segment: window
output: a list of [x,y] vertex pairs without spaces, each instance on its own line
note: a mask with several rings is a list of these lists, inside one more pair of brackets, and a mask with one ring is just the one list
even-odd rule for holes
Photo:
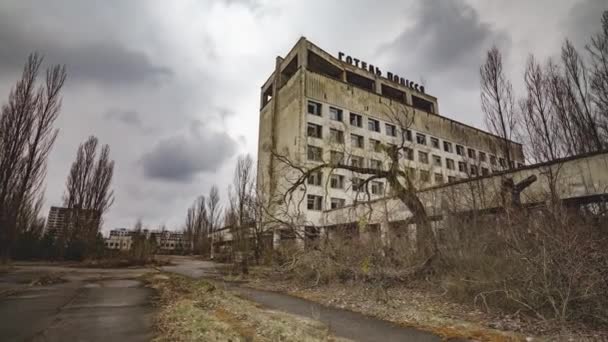
[[476,165],[471,165],[470,172],[471,175],[473,176],[477,176],[478,174],[478,169]]
[[375,195],[383,195],[384,193],[384,183],[376,181],[372,181],[371,184],[371,193]]
[[351,166],[356,167],[364,167],[364,158],[359,156],[351,156]]
[[353,147],[360,148],[364,148],[364,140],[363,136],[358,135],[354,134],[351,134],[351,146]]
[[453,153],[453,147],[452,143],[446,141],[445,140],[443,144],[444,148],[445,153],[446,152]]
[[440,146],[439,139],[432,137],[430,138],[431,142],[431,145],[433,148],[440,149]]
[[415,179],[415,169],[410,167],[406,167],[405,170],[406,174],[411,180]]
[[496,157],[492,155],[490,155],[490,164],[494,166],[496,165]]
[[484,152],[479,151],[478,156],[479,154],[479,160],[482,162],[486,162],[486,153]]
[[321,103],[319,103],[312,101],[308,101],[308,113],[314,115],[321,116],[322,111],[322,107]]
[[330,139],[331,143],[343,144],[344,142],[344,136],[343,131],[337,129],[331,128],[330,129]]
[[363,179],[357,177],[353,177],[351,181],[352,183],[352,190],[357,192],[362,191],[364,191],[363,186]]
[[416,142],[419,144],[426,145],[426,136],[423,134],[418,133],[417,135],[416,133]]
[[322,200],[323,200],[322,196],[314,195],[309,195],[311,194],[307,195],[307,206],[308,210],[315,210],[319,211],[322,210]]
[[446,167],[447,169],[454,170],[455,168],[454,160],[447,158],[446,159]]
[[330,119],[336,121],[342,121],[343,119],[343,114],[342,110],[334,107],[330,107]]
[[448,182],[451,183],[456,181],[457,180],[456,177],[452,176],[448,176]]
[[499,158],[499,165],[504,168],[506,164],[505,161],[505,159],[503,158]]
[[322,173],[321,171],[317,171],[317,172],[310,173],[307,180],[307,184],[317,186],[321,186],[322,182]]
[[412,141],[412,134],[411,130],[407,129],[406,130],[402,132],[404,140],[408,141]]
[[369,118],[371,119],[368,119],[368,130],[376,132],[380,132],[380,122],[377,120],[373,119]]
[[428,164],[428,153],[420,151],[419,150],[418,156],[419,154],[418,161],[421,163]]
[[440,167],[442,166],[441,157],[436,155],[434,155],[432,156],[433,160],[433,165],[436,166]]
[[483,168],[482,166],[481,171],[482,176],[490,175],[489,174],[489,169],[484,167]]
[[456,151],[457,155],[462,156],[464,156],[464,147],[460,145],[456,145]]
[[405,147],[404,150],[403,155],[405,159],[413,161],[414,159],[414,153],[413,149]]
[[345,206],[345,199],[339,198],[331,198],[330,201],[331,209],[337,209],[341,208]]
[[307,128],[307,135],[310,137],[318,138],[322,138],[322,126],[312,123],[308,123]]
[[369,139],[370,145],[370,150],[376,152],[381,152],[382,150],[381,146],[381,142],[379,140],[373,139]]
[[335,165],[343,165],[344,161],[344,152],[332,151],[330,153],[330,162]]
[[466,174],[467,170],[467,166],[465,162],[458,162],[459,167],[459,171],[461,172],[465,172]]
[[330,177],[330,187],[334,189],[343,189],[344,187],[344,176],[342,175],[332,174]]
[[472,159],[475,159],[476,157],[476,151],[473,149],[469,148],[468,151],[468,157]]
[[423,182],[429,182],[430,180],[430,175],[429,171],[424,170],[420,170],[420,180]]
[[307,148],[307,158],[308,160],[317,161],[322,161],[322,148],[310,145],[308,145]]
[[395,137],[397,136],[396,126],[391,124],[385,123],[386,134],[390,136]]
[[524,164],[523,163],[519,163],[518,161],[517,166],[518,164],[518,168],[520,168],[524,167]]
[[352,113],[350,113],[350,123],[352,126],[361,127],[362,127],[362,116],[358,114]]
[[370,168],[378,170],[381,170],[382,168],[382,162],[379,160],[374,159],[370,159]]
[[442,174],[440,173],[435,173],[434,176],[434,180],[435,184],[442,184],[444,182],[444,178]]

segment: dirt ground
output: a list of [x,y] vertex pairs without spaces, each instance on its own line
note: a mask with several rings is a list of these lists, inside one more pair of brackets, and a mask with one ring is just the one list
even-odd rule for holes
[[468,305],[455,303],[447,298],[441,289],[433,289],[428,285],[420,284],[409,286],[393,287],[386,290],[380,290],[367,284],[347,283],[321,284],[314,286],[296,283],[285,276],[265,267],[252,268],[248,277],[234,276],[222,272],[227,279],[245,281],[247,286],[258,289],[282,292],[330,306],[354,311],[403,325],[424,329],[448,338],[461,338],[479,341],[608,341],[608,331],[590,331],[584,327],[572,324],[566,325],[559,322],[545,322],[522,315],[508,315],[497,312],[485,312],[473,303]]

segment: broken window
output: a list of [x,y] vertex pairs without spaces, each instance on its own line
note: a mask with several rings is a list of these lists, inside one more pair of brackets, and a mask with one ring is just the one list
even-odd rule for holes
[[321,186],[322,180],[322,173],[321,171],[317,171],[309,174],[307,181],[307,185]]
[[457,178],[453,176],[448,176],[448,182],[451,183],[457,181]]
[[458,162],[459,167],[459,171],[462,172],[466,173],[467,171],[467,166],[465,162]]
[[370,150],[376,152],[381,152],[382,150],[380,141],[375,139],[369,139],[370,146]]
[[376,181],[372,181],[371,184],[371,193],[375,195],[383,195],[384,193],[384,183],[382,182]]
[[330,187],[334,189],[343,189],[344,187],[344,176],[335,174],[332,174],[330,177]]
[[386,134],[393,137],[396,137],[397,134],[396,127],[397,126],[390,124],[387,123],[385,124]]
[[394,100],[401,103],[406,103],[406,96],[405,92],[402,91],[384,84],[383,85],[382,83],[381,88],[382,95],[386,97]]
[[439,167],[441,167],[442,166],[441,157],[437,155],[434,155],[432,156],[433,160],[433,165]]
[[307,128],[307,136],[315,138],[322,138],[322,126],[312,123],[308,123]]
[[364,191],[363,186],[363,179],[357,177],[353,177],[351,181],[352,183],[352,190],[357,192]]
[[382,161],[375,159],[370,159],[370,168],[378,170],[381,170],[383,166],[382,165]]
[[477,176],[478,174],[478,170],[476,165],[471,165],[470,172],[471,175],[473,176]]
[[456,151],[457,155],[462,156],[464,156],[464,147],[460,145],[456,145]]
[[323,200],[322,196],[314,195],[309,195],[311,194],[307,195],[307,206],[308,210],[314,210],[318,211],[322,210],[322,200]]
[[330,119],[336,121],[342,121],[343,119],[343,111],[340,109],[334,107],[330,107],[329,109],[330,113]]
[[351,156],[351,166],[356,167],[364,167],[364,158],[359,156]]
[[407,129],[402,132],[404,140],[408,141],[412,141],[412,134],[411,130]]
[[418,144],[426,145],[426,136],[424,134],[418,133],[416,135],[416,140]]
[[440,147],[439,139],[432,137],[430,138],[431,142],[431,146],[434,148],[439,149]]
[[446,159],[446,167],[447,169],[454,170],[455,168],[454,160],[447,158]]
[[484,167],[483,168],[482,166],[481,171],[482,176],[490,175],[489,174],[489,169]]
[[434,176],[434,180],[435,184],[442,184],[444,182],[444,178],[442,174],[440,173],[435,173]]
[[505,159],[503,158],[499,158],[499,165],[504,168],[505,168],[506,164]]
[[361,127],[362,127],[362,116],[358,114],[352,113],[350,113],[350,123],[352,126]]
[[322,115],[322,104],[310,100],[309,99],[307,109],[308,107],[308,113],[313,115],[320,116]]
[[310,145],[308,145],[307,148],[307,159],[313,161],[322,161],[322,148]]
[[343,152],[335,151],[331,151],[330,154],[330,160],[333,165],[343,165],[344,161],[344,154]]
[[445,153],[446,152],[453,153],[453,148],[452,143],[446,141],[445,140],[443,144],[444,148]]
[[331,128],[330,129],[330,141],[333,143],[339,144],[343,144],[344,142],[344,135],[343,131],[337,129]]
[[405,147],[404,149],[403,147],[403,157],[408,160],[414,160],[414,153],[413,149]]
[[368,130],[376,132],[380,132],[380,122],[377,120],[369,118],[368,121]]
[[472,159],[475,159],[476,157],[476,151],[474,149],[468,148],[468,157]]
[[420,151],[419,150],[418,156],[419,154],[418,161],[421,163],[427,164],[429,163],[428,158],[428,153]]
[[342,69],[336,66],[322,57],[313,52],[308,49],[308,62],[307,69],[310,71],[340,80],[342,80]]
[[364,148],[364,137],[356,134],[351,134],[351,146],[357,148]]
[[420,180],[423,182],[429,182],[430,180],[430,175],[429,171],[425,170],[420,170]]
[[332,209],[337,209],[341,208],[345,206],[345,199],[339,198],[331,198],[330,202],[331,208]]
[[412,95],[412,106],[418,109],[420,109],[427,112],[432,113],[434,112],[434,107],[432,102],[426,100],[416,96]]
[[351,84],[357,87],[373,92],[375,91],[375,81],[357,74],[347,71],[346,74],[346,81]]
[[490,164],[494,166],[496,166],[497,162],[496,164],[496,156],[492,155],[490,155]]
[[478,156],[479,154],[479,160],[482,162],[486,162],[486,153],[479,151]]

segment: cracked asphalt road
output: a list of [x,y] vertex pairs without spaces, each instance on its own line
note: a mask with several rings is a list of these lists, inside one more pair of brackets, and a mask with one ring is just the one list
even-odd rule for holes
[[[140,269],[85,269],[49,266],[18,266],[14,271],[0,275],[0,291],[10,290],[0,297],[0,340],[5,341],[149,341],[152,337],[153,309],[150,303],[155,291],[145,287],[136,278],[152,270]],[[49,285],[36,286],[27,284],[45,274],[61,277],[66,282]]]

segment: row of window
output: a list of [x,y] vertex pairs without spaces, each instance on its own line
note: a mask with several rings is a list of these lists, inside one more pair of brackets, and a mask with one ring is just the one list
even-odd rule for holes
[[[453,143],[443,140],[443,151],[450,153],[455,153],[460,156],[484,162],[488,162],[488,157],[486,153],[482,151],[477,151],[471,148],[467,148],[465,153],[465,147],[461,145],[455,144],[455,151]],[[307,135],[316,138],[322,138],[322,126],[312,123],[308,123]],[[309,100],[308,103],[308,113],[312,115],[322,116],[322,104]],[[330,128],[330,140],[335,143],[344,143],[344,132],[338,129]],[[331,120],[343,122],[343,110],[335,107],[329,106],[329,115]],[[363,128],[363,117],[362,115],[351,112],[349,121],[352,126]],[[367,118],[367,126],[369,131],[381,133],[381,124],[379,120]],[[504,168],[507,166],[504,158],[498,158],[493,155],[489,155],[489,163],[493,166],[499,165]],[[355,134],[351,134],[351,145],[359,148],[363,148],[363,137]],[[392,137],[397,137],[397,127],[389,123],[385,123],[385,134]],[[427,145],[427,135],[420,133],[416,133],[416,143],[423,145]],[[441,149],[440,139],[431,136],[429,140],[431,148]],[[412,131],[407,129],[402,132],[406,141],[413,141]]]
[[[349,161],[345,160],[345,156],[344,152],[336,151],[330,151],[330,162],[335,165],[345,165],[348,161],[351,167],[366,167],[364,157],[352,155]],[[307,145],[307,159],[311,161],[322,161],[323,149],[317,146]],[[469,165],[461,160],[458,164],[458,171],[464,173],[470,174],[472,176],[479,176],[479,170],[477,165]],[[383,170],[383,161],[371,158],[370,157],[367,167],[379,170]],[[418,151],[418,156],[417,161],[422,164],[429,164],[429,153],[422,151]],[[406,148],[404,152],[399,155],[408,160],[414,161],[414,149]],[[432,165],[436,167],[443,167],[443,159],[441,156],[432,154]],[[449,158],[445,158],[445,167],[449,170],[455,170],[456,165],[454,160]],[[490,175],[490,170],[485,167],[481,167],[481,175]],[[493,172],[499,171],[494,168]]]

